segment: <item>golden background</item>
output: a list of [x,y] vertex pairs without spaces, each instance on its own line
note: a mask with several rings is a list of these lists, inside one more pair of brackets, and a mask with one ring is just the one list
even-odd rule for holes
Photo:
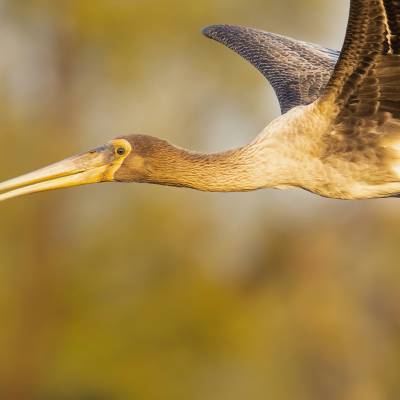
[[[221,400],[311,400],[356,400],[395,399],[400,397],[400,204],[398,200],[344,202],[322,199],[300,191],[280,192],[269,190],[243,194],[207,194],[186,190],[143,185],[102,184],[22,198],[0,204],[0,398],[6,400]],[[1,129],[0,180],[6,179],[94,147],[124,133],[151,133],[188,148],[205,151],[221,150],[249,142],[279,111],[275,96],[261,75],[238,56],[201,36],[201,27],[218,22],[253,26],[339,49],[344,35],[349,1],[291,0],[205,0],[201,1],[167,0],[0,0],[0,105]]]

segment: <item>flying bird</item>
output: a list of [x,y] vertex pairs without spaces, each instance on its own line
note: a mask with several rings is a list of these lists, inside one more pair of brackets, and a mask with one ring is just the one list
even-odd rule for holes
[[239,148],[215,154],[203,154],[182,149],[160,139],[143,135],[132,135],[117,138],[98,148],[12,180],[0,184],[0,201],[21,195],[48,190],[102,182],[143,182],[217,192],[248,191],[265,188],[283,189],[297,187],[325,197],[341,199],[361,199],[400,196],[400,2],[396,0],[351,0],[348,27],[343,47],[340,53],[310,44],[249,28],[220,25],[206,28],[204,33],[234,50],[258,68],[271,83],[279,99],[283,114],[269,124],[251,143]]

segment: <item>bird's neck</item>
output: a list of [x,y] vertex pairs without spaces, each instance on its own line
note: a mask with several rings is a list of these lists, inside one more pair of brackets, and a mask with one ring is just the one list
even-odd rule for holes
[[201,154],[188,151],[171,146],[170,153],[167,157],[156,160],[150,173],[145,181],[152,183],[181,187],[187,187],[202,191],[219,192],[231,192],[250,191],[262,188],[278,186],[285,183],[284,173],[279,167],[278,163],[274,161],[275,153],[267,147],[259,146],[254,144],[237,149],[215,154]]

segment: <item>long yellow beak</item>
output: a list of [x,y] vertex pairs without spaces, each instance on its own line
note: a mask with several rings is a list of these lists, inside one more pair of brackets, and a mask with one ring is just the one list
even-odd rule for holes
[[113,180],[113,175],[119,164],[112,143],[80,155],[72,157],[38,170],[10,180],[0,183],[0,201],[24,195],[45,191],[82,185],[104,182]]

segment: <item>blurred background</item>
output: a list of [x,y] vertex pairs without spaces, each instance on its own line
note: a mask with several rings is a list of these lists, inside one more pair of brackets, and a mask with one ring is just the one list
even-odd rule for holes
[[[6,400],[201,400],[205,399],[354,400],[396,399],[400,397],[400,204],[398,200],[347,202],[322,199],[300,191],[279,192],[270,190],[243,194],[212,194],[146,185],[105,184],[53,192],[13,200],[0,204],[0,398]],[[217,151],[249,142],[279,111],[277,99],[260,74],[235,54],[200,35],[201,28],[212,23],[228,23],[252,26],[340,49],[345,30],[349,1],[291,0],[168,0],[0,0],[0,112],[1,124],[0,181],[103,144],[115,136],[132,133],[149,133],[198,151]]]

